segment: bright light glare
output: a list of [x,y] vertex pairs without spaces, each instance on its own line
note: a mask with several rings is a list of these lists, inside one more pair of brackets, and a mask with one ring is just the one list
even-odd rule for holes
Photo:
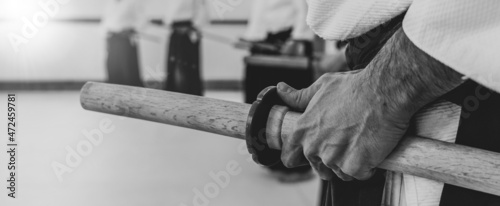
[[17,20],[23,17],[23,16],[26,17],[30,18],[36,11],[40,9],[41,8],[37,5],[38,1],[39,0],[0,0],[0,18],[4,19],[13,20]]

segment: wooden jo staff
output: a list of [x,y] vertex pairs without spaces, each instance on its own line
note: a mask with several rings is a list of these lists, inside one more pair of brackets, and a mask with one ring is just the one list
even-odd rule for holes
[[[150,89],[89,82],[81,90],[81,105],[88,110],[124,116],[204,131],[241,139],[245,139],[246,126],[247,118],[251,105],[208,98]],[[379,167],[384,169],[422,177],[495,195],[500,195],[500,154],[479,149],[424,138],[408,136],[404,138],[397,147]],[[268,139],[269,146],[275,149],[281,149],[281,139],[287,139],[292,132],[293,126],[301,114],[289,111],[285,106],[274,106],[269,115],[266,134]]]

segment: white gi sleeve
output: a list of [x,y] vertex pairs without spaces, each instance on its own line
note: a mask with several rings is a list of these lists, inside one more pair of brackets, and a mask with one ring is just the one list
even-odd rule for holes
[[491,89],[500,92],[500,1],[496,0],[481,0],[477,1],[463,0],[415,0],[409,9],[403,22],[403,29],[411,41],[418,47],[426,53],[462,74]]
[[410,5],[413,0],[307,0],[308,6],[307,23],[316,34],[321,37],[328,40],[343,40],[355,37],[365,33],[379,25],[389,20],[405,11]]

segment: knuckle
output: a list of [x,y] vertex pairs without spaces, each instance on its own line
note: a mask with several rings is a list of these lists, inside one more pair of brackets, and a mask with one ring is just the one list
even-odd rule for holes
[[322,172],[318,172],[318,176],[319,175],[321,179],[326,180],[327,180],[327,181],[332,179],[333,176],[331,174]]
[[375,169],[370,169],[370,170],[358,172],[358,173],[352,175],[355,179],[360,180],[367,180],[371,178],[375,173]]
[[288,168],[292,168],[296,166],[295,165],[289,158],[281,158],[283,165]]
[[371,176],[370,169],[368,169],[366,165],[358,164],[350,164],[346,167],[340,167],[340,170],[347,175],[352,177],[358,180],[365,180],[370,178]]
[[338,177],[344,181],[352,181],[353,179],[354,178],[344,175],[337,175]]
[[281,158],[281,160],[284,166],[288,168],[291,168],[295,166],[293,155],[292,155],[288,153],[282,153]]
[[320,162],[321,160],[321,159],[318,155],[316,151],[309,147],[305,149],[304,150],[304,156],[311,162]]
[[344,181],[351,181],[353,180],[353,176],[348,173],[344,172],[345,171],[334,162],[332,161],[327,161],[329,162],[325,162],[325,165],[330,168],[334,172],[336,176]]

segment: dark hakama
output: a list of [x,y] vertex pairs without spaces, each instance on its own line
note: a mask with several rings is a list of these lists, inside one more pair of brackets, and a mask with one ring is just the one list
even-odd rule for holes
[[167,69],[167,78],[165,90],[195,95],[203,95],[203,87],[200,70],[200,48],[201,36],[197,29],[188,21],[183,22],[175,22],[172,26],[172,31],[168,47],[167,62],[166,61]]
[[135,32],[132,30],[128,30],[120,32],[109,32],[107,39],[107,51],[108,51],[106,64],[108,76],[108,82],[113,84],[117,84],[133,86],[143,86],[140,76],[139,66],[138,47],[134,39]]

